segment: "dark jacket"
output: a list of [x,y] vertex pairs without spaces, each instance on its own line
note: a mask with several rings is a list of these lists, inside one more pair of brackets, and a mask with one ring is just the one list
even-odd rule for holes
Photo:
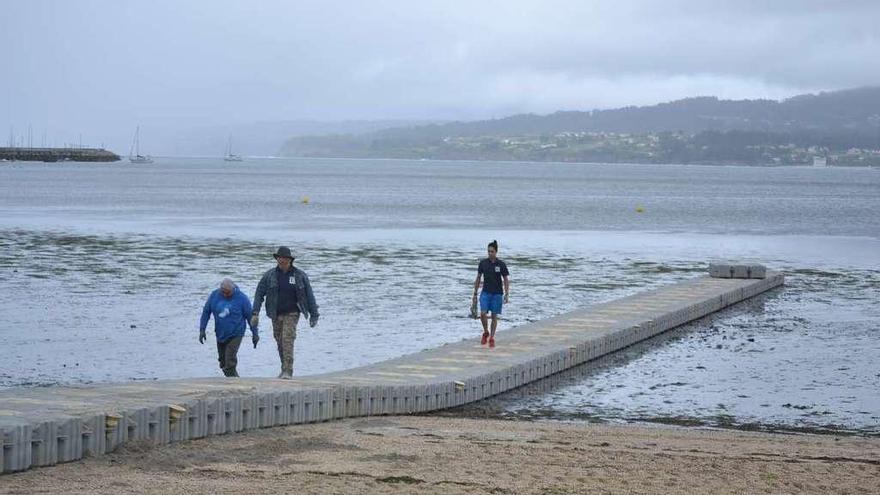
[[[277,315],[278,286],[277,275],[278,268],[274,267],[263,274],[255,292],[253,308],[254,314],[258,314],[262,306],[264,298],[266,313],[270,319],[276,319]],[[291,269],[295,278],[297,297],[297,304],[300,314],[306,318],[319,318],[319,312],[308,276],[294,265]]]
[[[220,289],[215,289],[208,298],[203,308],[200,323],[200,331],[205,332],[210,317],[214,316],[214,327],[217,341],[222,343],[236,337],[244,336],[246,325],[250,327],[250,319],[252,315],[252,306],[246,295],[239,290],[236,286],[231,297],[227,298],[222,294]],[[250,328],[254,336],[258,335],[258,329]]]

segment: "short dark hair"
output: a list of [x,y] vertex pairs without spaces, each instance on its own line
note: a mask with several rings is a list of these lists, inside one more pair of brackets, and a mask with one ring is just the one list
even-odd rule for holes
[[487,247],[490,247],[493,248],[497,253],[498,249],[498,242],[497,240],[493,240],[493,241],[489,243]]

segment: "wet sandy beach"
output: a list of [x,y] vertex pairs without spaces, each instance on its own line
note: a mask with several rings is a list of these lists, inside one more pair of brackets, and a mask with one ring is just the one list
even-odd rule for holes
[[351,494],[378,493],[558,494],[567,493],[834,493],[875,494],[880,483],[880,438],[815,435],[790,435],[684,428],[486,420],[428,416],[403,417],[380,417],[271,429],[199,440],[158,448],[137,444],[103,457],[0,477],[0,493],[328,493]]

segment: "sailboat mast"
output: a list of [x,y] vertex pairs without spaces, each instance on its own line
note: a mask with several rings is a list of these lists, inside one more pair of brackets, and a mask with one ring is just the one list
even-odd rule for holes
[[130,147],[129,155],[130,159],[133,155],[134,156],[133,154],[135,146],[135,143],[137,139],[137,135],[138,133],[136,129],[136,132],[133,138],[133,140]]

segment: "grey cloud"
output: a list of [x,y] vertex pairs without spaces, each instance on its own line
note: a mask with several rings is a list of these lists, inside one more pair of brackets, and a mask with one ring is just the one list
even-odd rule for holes
[[330,120],[360,118],[480,118],[526,111],[540,112],[651,103],[698,94],[714,94],[724,97],[783,97],[807,91],[880,84],[880,65],[869,62],[880,52],[880,1],[620,1],[614,2],[550,1],[379,1],[375,2],[261,1],[91,1],[9,0],[0,3],[0,46],[6,47],[0,81],[0,124],[52,129],[69,139],[77,132],[114,142],[128,141],[135,123],[165,127],[308,118]]

